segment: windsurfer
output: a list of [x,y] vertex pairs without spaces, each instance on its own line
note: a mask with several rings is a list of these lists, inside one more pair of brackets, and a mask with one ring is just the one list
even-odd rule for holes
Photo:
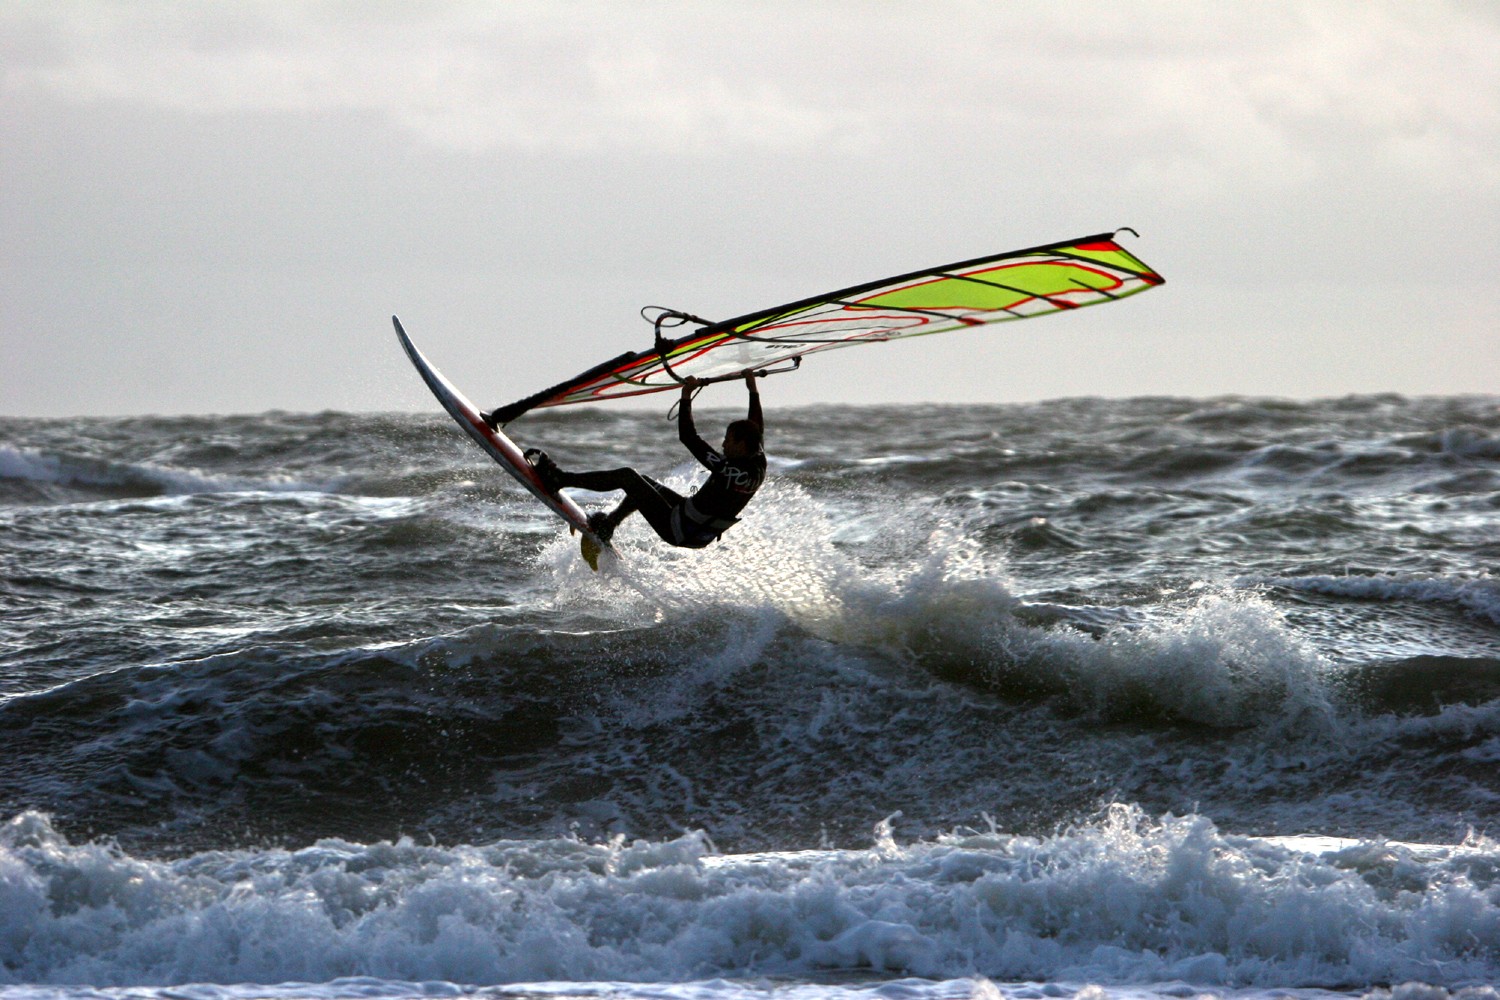
[[550,490],[571,487],[597,492],[624,491],[625,497],[612,511],[592,513],[587,521],[594,534],[607,543],[619,524],[638,510],[662,539],[675,546],[702,549],[739,520],[738,516],[765,479],[766,461],[762,447],[763,421],[755,372],[748,370],[743,373],[749,392],[748,417],[728,424],[720,453],[712,448],[696,433],[691,410],[693,392],[701,383],[692,377],[683,382],[678,421],[679,439],[710,473],[708,479],[688,498],[630,468],[572,473],[560,469],[545,453],[533,448],[524,455]]

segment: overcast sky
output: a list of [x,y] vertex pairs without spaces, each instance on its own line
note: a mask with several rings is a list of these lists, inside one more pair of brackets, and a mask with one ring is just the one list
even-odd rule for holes
[[661,303],[717,319],[917,267],[1132,226],[1127,245],[1166,277],[1166,286],[1117,304],[1047,318],[817,356],[766,386],[767,402],[999,402],[1069,396],[1500,392],[1500,4],[1433,0],[1097,2],[1066,0],[563,2],[118,3],[0,0],[0,415],[39,415],[432,409],[390,331],[394,312],[437,365],[484,406],[513,400],[651,340],[638,308]]

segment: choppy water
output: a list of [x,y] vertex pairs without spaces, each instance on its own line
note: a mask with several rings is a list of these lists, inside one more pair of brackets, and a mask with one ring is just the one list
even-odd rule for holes
[[[635,522],[617,536],[622,563],[592,575],[559,525],[440,416],[264,413],[260,416],[0,421],[0,997],[217,997],[499,995],[902,1000],[1351,993],[1491,997],[1500,971],[1500,469],[1500,399],[1373,396],[1318,401],[1140,399],[981,407],[767,409],[771,478],[745,520],[709,551],[669,550]],[[660,414],[597,411],[530,415],[512,429],[571,467],[631,463],[686,484],[695,473]]]

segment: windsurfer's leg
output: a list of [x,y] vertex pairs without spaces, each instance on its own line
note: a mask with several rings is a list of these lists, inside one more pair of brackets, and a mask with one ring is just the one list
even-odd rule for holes
[[620,468],[618,469],[581,472],[571,472],[557,469],[554,476],[559,486],[583,489],[595,492],[610,492],[616,490],[624,490],[629,497],[650,488],[644,485],[644,478],[632,468]]
[[614,509],[607,512],[599,511],[589,514],[587,519],[590,529],[604,542],[609,542],[618,526],[622,522],[637,509],[633,501],[626,497]]
[[604,522],[608,531],[612,532],[631,514],[636,512],[639,507],[627,496],[611,511],[604,515]]
[[629,515],[638,511],[664,540],[672,542],[671,511],[683,500],[680,495],[630,468],[574,473],[559,471],[555,479],[559,486],[583,489],[595,492],[625,491],[625,499],[605,517],[609,532]]

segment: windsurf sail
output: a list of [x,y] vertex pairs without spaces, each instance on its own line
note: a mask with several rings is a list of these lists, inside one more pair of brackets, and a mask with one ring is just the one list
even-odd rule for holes
[[[485,414],[491,425],[508,423],[531,409],[605,400],[675,389],[690,375],[704,382],[734,377],[745,370],[782,371],[796,367],[806,355],[844,347],[932,334],[1049,314],[1121,299],[1164,283],[1164,279],[1117,242],[1122,230],[925,269],[867,283],[718,322],[667,309],[655,309],[656,342],[647,350],[622,354],[551,388]],[[674,339],[665,338],[662,328],[695,323],[700,330]]]

